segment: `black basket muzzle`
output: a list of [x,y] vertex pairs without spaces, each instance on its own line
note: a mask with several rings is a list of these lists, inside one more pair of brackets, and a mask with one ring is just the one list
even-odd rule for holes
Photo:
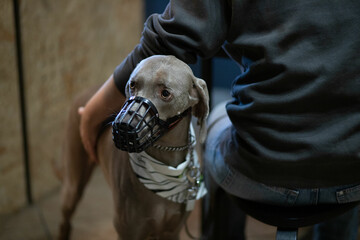
[[154,143],[158,139],[162,136],[187,114],[188,110],[181,114],[171,118],[165,121],[160,119],[157,109],[150,100],[140,97],[130,97],[125,103],[120,112],[112,123],[113,131],[113,139],[116,147],[123,151],[132,152],[139,152],[143,151]]

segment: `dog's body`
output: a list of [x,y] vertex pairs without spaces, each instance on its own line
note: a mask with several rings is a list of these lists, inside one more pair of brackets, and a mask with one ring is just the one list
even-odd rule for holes
[[[107,127],[100,136],[97,143],[97,154],[100,165],[113,194],[115,213],[114,224],[120,239],[142,240],[147,239],[177,239],[179,233],[188,214],[185,204],[174,202],[161,197],[146,188],[139,180],[133,171],[129,159],[129,154],[116,148],[112,139],[111,127]],[[191,107],[194,114],[202,125],[208,113],[208,92],[204,81],[194,77],[189,67],[179,60],[171,56],[155,56],[141,62],[133,72],[126,88],[127,97],[140,96],[151,100],[159,111],[159,116],[163,119],[167,119]],[[62,209],[63,219],[60,229],[60,239],[68,239],[70,234],[70,220],[95,164],[89,161],[80,139],[79,128],[80,117],[77,113],[77,108],[84,105],[93,94],[93,89],[77,100],[70,113],[64,150],[63,164],[61,176],[63,181],[62,196]],[[183,146],[188,144],[191,114],[187,114],[176,126],[159,139],[156,144],[167,146]],[[164,164],[175,167],[184,161],[188,151],[165,152],[156,148],[150,147],[146,149],[146,153]]]

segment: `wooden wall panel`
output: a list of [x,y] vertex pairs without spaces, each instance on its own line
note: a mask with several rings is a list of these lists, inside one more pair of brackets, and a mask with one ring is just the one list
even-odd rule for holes
[[0,214],[9,213],[24,205],[26,201],[25,194],[25,188],[22,145],[22,139],[20,115],[20,109],[16,54],[16,49],[13,11],[12,0],[2,0],[0,3],[0,88],[0,176]]
[[66,116],[71,102],[78,93],[89,86],[104,82],[115,68],[132,49],[138,43],[143,24],[142,10],[142,0],[64,0],[60,1],[46,0],[35,0],[33,1],[21,1],[20,10],[22,27],[25,88],[27,107],[30,160],[34,199],[36,200],[56,187],[59,183],[52,170],[52,162],[59,160],[61,155],[61,146],[64,130]]

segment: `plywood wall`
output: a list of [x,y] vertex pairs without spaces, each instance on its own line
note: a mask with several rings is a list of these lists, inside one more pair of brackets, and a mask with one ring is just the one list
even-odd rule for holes
[[[46,0],[20,1],[20,11],[23,55],[25,94],[32,190],[35,201],[57,188],[59,183],[52,170],[52,163],[59,161],[66,117],[71,102],[77,94],[87,87],[103,83],[113,71],[116,66],[120,63],[139,41],[143,23],[142,0],[64,0],[60,1]],[[8,77],[5,86],[1,78],[1,99],[3,91],[7,93],[5,101],[1,101],[1,106],[8,102],[12,102],[14,106],[8,106],[6,111],[12,115],[0,113],[1,121],[19,118],[16,86],[16,65],[1,54],[0,59],[0,67],[5,61],[9,66],[5,67]],[[13,151],[13,160],[4,154],[2,149],[7,148],[3,143],[8,137],[1,136],[0,147],[0,158],[7,158],[5,167],[0,159],[0,181],[4,172],[8,176],[12,167],[16,169],[14,174],[19,177],[19,192],[23,193],[22,159],[21,151]],[[12,16],[6,17],[1,11],[0,18],[0,32],[6,26],[8,37],[0,37],[0,49],[6,44],[14,46],[14,36],[12,28]],[[7,136],[14,136],[11,141],[17,142],[9,144],[15,149],[21,149],[20,133],[15,120],[13,128],[0,126],[1,131],[7,130]],[[5,199],[2,195],[3,189],[0,182],[0,210],[6,206],[1,203],[7,198],[14,199],[14,195],[5,192]],[[11,15],[11,10],[5,8],[1,0],[0,9]],[[9,52],[10,60],[14,61],[13,57]],[[20,201],[24,202],[23,195]]]

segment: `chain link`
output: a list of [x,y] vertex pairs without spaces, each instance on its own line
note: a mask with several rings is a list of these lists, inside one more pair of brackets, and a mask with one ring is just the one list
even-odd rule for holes
[[155,144],[154,144],[151,146],[161,151],[173,152],[178,151],[184,151],[190,148],[195,142],[195,137],[190,134],[192,133],[189,133],[189,143],[187,145],[183,146],[176,147],[170,146],[163,146]]

